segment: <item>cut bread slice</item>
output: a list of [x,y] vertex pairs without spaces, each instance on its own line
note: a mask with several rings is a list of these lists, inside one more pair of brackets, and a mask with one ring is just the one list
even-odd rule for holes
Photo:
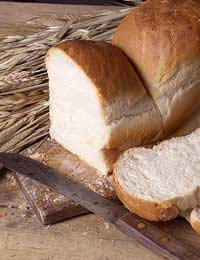
[[50,122],[51,120],[50,133],[51,137],[68,150],[77,155],[91,166],[97,169],[100,173],[105,174],[111,171],[113,163],[121,152],[125,149],[150,142],[162,135],[162,121],[161,114],[151,98],[143,87],[141,82],[127,58],[120,49],[109,44],[100,42],[84,41],[67,41],[57,45],[49,50],[46,57],[46,63],[49,79],[50,107]]
[[163,221],[172,219],[183,212],[200,206],[200,129],[187,136],[174,138],[163,142],[155,146],[151,149],[143,148],[132,148],[123,153],[117,161],[114,168],[114,183],[117,195],[128,209],[146,219],[154,221],[164,220]]

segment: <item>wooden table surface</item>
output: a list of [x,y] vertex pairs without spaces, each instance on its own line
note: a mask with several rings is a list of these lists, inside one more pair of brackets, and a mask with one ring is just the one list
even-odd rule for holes
[[[109,225],[102,219],[92,214],[76,218],[51,226],[42,226],[37,219],[31,212],[22,193],[15,182],[11,175],[2,174],[0,177],[0,259],[5,260],[13,259],[18,260],[107,260],[111,259],[118,260],[157,260],[162,259],[144,247],[134,240],[118,231],[113,225]],[[55,17],[59,15],[72,14],[86,14],[98,12],[101,10],[118,9],[119,7],[82,6],[62,5],[37,4],[23,3],[12,3],[0,2],[0,33],[4,35],[16,32],[20,33],[23,28],[23,24],[27,21],[42,15]],[[190,240],[194,233],[187,223],[183,224],[185,226],[184,230],[179,228],[178,221],[176,220],[170,223],[173,227],[175,236],[180,237],[184,236]],[[194,239],[194,243],[199,243],[199,240]],[[163,226],[167,233],[167,227]]]

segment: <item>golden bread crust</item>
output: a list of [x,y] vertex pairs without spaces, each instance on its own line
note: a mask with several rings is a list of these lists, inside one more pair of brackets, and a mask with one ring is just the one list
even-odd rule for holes
[[149,0],[138,8],[134,9],[122,22],[118,28],[113,40],[113,44],[117,46],[125,52],[140,73],[147,86],[152,83],[159,82],[165,82],[173,74],[175,69],[178,65],[191,63],[195,60],[200,57],[200,0],[173,0],[167,1]]

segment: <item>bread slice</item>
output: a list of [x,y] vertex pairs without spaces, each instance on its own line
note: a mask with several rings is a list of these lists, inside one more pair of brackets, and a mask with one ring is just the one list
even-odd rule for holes
[[117,195],[128,209],[146,219],[154,221],[164,220],[163,221],[172,219],[183,212],[200,206],[200,129],[187,136],[174,138],[163,142],[155,146],[151,149],[143,148],[132,148],[123,153],[117,161],[114,168],[114,183]]
[[121,50],[107,43],[87,41],[67,41],[57,45],[49,50],[46,57],[46,63],[49,79],[50,107],[50,122],[51,120],[50,133],[51,137],[68,150],[77,155],[91,166],[97,169],[101,174],[105,174],[111,171],[113,163],[121,152],[125,149],[150,142],[158,137],[162,132],[162,119],[159,111],[152,99],[147,93],[134,70],[126,57]]

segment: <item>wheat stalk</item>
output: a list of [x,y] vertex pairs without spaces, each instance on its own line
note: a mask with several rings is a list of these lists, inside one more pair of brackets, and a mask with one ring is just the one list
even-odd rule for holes
[[[62,26],[52,26],[42,31],[25,36],[21,35],[8,36],[0,39],[0,151],[13,151],[17,152],[36,141],[48,135],[49,122],[48,115],[48,79],[44,63],[44,56],[49,48],[59,42],[65,40],[79,39],[105,41],[110,42],[116,29],[120,22],[134,7],[124,8],[118,11],[112,11],[103,13],[93,16],[72,17]],[[143,1],[133,1],[138,5]]]

